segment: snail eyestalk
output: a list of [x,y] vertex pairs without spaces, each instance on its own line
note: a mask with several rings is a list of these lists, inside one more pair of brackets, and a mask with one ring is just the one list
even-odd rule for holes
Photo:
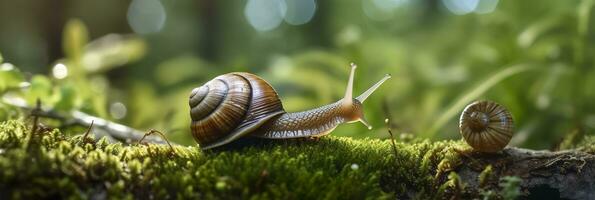
[[351,63],[351,69],[349,79],[346,90],[344,98],[345,103],[350,104],[352,103],[353,94],[353,90],[354,74],[355,70],[357,66],[353,63]]
[[366,91],[356,98],[356,99],[362,103],[379,87],[388,79],[392,77],[391,76],[390,74],[386,74],[383,78],[371,87]]
[[372,127],[363,116],[361,117],[360,117],[359,121],[362,123],[370,130],[372,129]]

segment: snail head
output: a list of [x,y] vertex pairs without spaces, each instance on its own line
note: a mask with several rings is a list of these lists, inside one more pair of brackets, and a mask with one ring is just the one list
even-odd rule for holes
[[364,116],[363,109],[363,102],[378,88],[388,79],[392,77],[388,73],[380,80],[363,93],[357,97],[353,99],[353,91],[354,73],[357,66],[353,63],[351,63],[351,70],[347,87],[344,98],[342,100],[343,116],[347,121],[349,123],[357,122],[357,121],[361,122],[370,129],[373,127],[367,122]]

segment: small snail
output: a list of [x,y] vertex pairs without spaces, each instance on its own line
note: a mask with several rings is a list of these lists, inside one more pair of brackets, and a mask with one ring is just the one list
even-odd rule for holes
[[309,110],[300,112],[286,112],[275,90],[267,82],[256,75],[244,72],[235,72],[221,75],[199,87],[192,90],[189,100],[191,120],[192,118],[191,128],[193,137],[200,145],[203,150],[224,145],[244,136],[253,136],[262,138],[279,139],[319,136],[327,135],[340,124],[359,121],[371,129],[364,117],[362,103],[385,81],[390,78],[388,74],[365,92],[356,98],[352,97],[353,82],[356,65],[352,63],[349,79],[344,98],[334,103]]
[[509,142],[513,134],[513,120],[509,111],[501,105],[491,101],[477,101],[468,105],[461,114],[459,123],[460,133],[468,144],[478,151],[485,152],[496,152],[502,150]]

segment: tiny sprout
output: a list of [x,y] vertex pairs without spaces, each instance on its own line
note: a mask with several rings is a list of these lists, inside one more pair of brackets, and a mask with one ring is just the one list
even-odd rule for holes
[[170,143],[166,136],[161,132],[153,129],[150,130],[144,134],[144,135],[138,142],[138,143],[142,143],[143,140],[148,136],[153,134],[157,134],[165,140],[167,144],[170,148],[172,154],[176,154],[175,150],[171,144]]
[[94,141],[90,138],[88,138],[88,136],[92,129],[94,124],[94,120],[92,120],[91,123],[85,133],[82,138],[82,142],[85,143],[90,143]]
[[36,107],[32,110],[30,115],[33,116],[33,123],[31,131],[31,135],[34,135],[36,132],[38,128],[39,114],[42,110],[41,105],[41,101],[38,97],[36,100]]
[[390,122],[388,118],[385,119],[385,125],[386,123],[387,130],[390,136],[391,142],[395,156],[397,156],[397,152],[398,153],[395,141],[391,128]]

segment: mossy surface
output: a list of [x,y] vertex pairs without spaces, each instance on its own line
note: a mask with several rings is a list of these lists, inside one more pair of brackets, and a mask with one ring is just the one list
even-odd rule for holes
[[258,141],[254,144],[215,151],[202,151],[197,147],[174,146],[175,154],[167,145],[125,145],[118,143],[111,144],[104,140],[96,142],[86,141],[80,136],[68,137],[57,130],[32,133],[22,121],[0,122],[0,199],[19,198],[26,199],[38,197],[79,198],[97,198],[174,199],[183,198],[217,199],[224,198],[262,199],[372,199],[402,197],[419,197],[426,198],[442,194],[444,189],[450,187],[447,180],[443,180],[448,171],[461,162],[453,148],[464,149],[465,145],[459,141],[434,142],[424,141],[397,144],[396,155],[389,140],[367,139],[353,139],[329,136],[316,140],[278,141]]

